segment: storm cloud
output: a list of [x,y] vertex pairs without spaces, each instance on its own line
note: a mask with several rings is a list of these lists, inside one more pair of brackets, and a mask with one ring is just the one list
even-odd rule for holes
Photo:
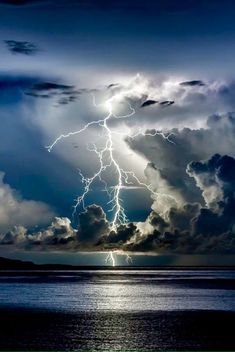
[[[1,37],[0,112],[1,116],[0,167],[6,174],[0,183],[0,239],[3,250],[36,251],[119,251],[153,253],[168,253],[218,254],[234,253],[234,223],[233,219],[234,199],[235,117],[234,48],[231,41],[235,34],[234,18],[235,10],[234,1],[186,0],[137,0],[103,1],[89,0],[0,0],[1,14]],[[129,221],[125,224],[112,224],[115,208],[109,198],[116,190],[118,173],[112,165],[104,170],[104,182],[97,178],[85,200],[73,215],[74,198],[82,195],[86,181],[95,175],[100,166],[99,153],[105,144],[123,170],[128,170],[128,178],[122,177],[120,200]],[[108,132],[101,121],[112,112],[111,118],[106,120],[113,138],[107,141]],[[108,165],[110,160],[107,150],[103,155]],[[57,140],[49,154],[46,147],[51,145]]]
[[153,210],[144,223],[129,223],[120,225],[113,229],[101,207],[94,205],[88,206],[86,210],[79,215],[80,224],[77,230],[72,229],[69,219],[65,218],[56,218],[47,229],[34,233],[29,233],[23,226],[19,226],[1,236],[1,245],[13,245],[20,248],[31,249],[37,246],[46,250],[54,249],[85,250],[97,251],[118,250],[130,252],[146,252],[166,254],[174,253],[181,254],[230,254],[235,253],[235,221],[234,217],[235,201],[235,159],[226,155],[222,156],[216,154],[208,160],[192,162],[187,165],[187,174],[194,179],[197,186],[201,191],[206,205],[198,203],[188,203],[172,205],[161,215]]
[[[153,200],[151,213],[144,222],[122,224],[113,229],[102,208],[95,204],[89,206],[79,214],[79,225],[77,229],[73,229],[69,220],[57,218],[47,229],[32,233],[20,226],[2,235],[1,243],[5,245],[14,245],[29,249],[34,247],[48,249],[59,249],[99,251],[116,250],[132,252],[213,254],[220,253],[235,253],[234,234],[235,224],[234,220],[235,198],[235,163],[234,154],[235,118],[233,113],[212,115],[207,119],[207,127],[203,129],[193,130],[186,128],[181,130],[173,129],[168,131],[171,135],[172,143],[165,139],[162,134],[150,135],[140,135],[133,138],[129,137],[125,140],[132,150],[143,155],[149,162],[146,167],[145,174],[148,183],[151,187]],[[221,135],[226,136],[220,144],[217,143]],[[212,154],[215,149],[221,154]],[[19,230],[19,237],[15,236]]]
[[106,216],[103,210],[100,206],[94,204],[89,206],[88,206],[85,211],[85,212],[80,213],[79,216],[80,224],[78,232],[78,238],[80,242],[89,244],[93,244],[97,242],[100,237],[101,236],[106,234],[109,233],[109,224],[106,218]]

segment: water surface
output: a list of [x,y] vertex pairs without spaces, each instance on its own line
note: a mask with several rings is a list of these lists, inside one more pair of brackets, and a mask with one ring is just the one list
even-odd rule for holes
[[202,310],[218,310],[235,311],[235,271],[124,271],[109,271],[94,271],[54,272],[22,273],[0,276],[0,306],[36,308],[70,312],[79,311],[134,311],[139,312],[143,311]]
[[6,272],[0,274],[0,350],[82,350],[130,350],[134,351],[153,350],[235,350],[234,328],[235,322],[235,272],[227,270],[222,271],[162,270],[137,271],[133,270],[103,270],[95,271]]

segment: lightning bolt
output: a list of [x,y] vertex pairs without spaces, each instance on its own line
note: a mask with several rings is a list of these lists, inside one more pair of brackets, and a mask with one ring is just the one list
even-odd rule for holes
[[111,263],[111,264],[114,268],[116,266],[116,262],[114,257],[114,253],[111,251],[110,251],[107,256],[105,260],[106,263],[108,263],[106,264]]
[[126,256],[126,262],[128,265],[133,263],[133,261],[131,257],[131,255],[130,257],[127,253]]
[[[105,263],[108,264],[110,263],[112,267],[116,266],[115,251],[110,251],[107,255],[105,259]],[[126,263],[129,265],[133,263],[133,261],[131,257],[132,256],[129,256],[126,252],[125,254],[126,258],[125,259]]]
[[[133,135],[112,130],[109,125],[110,119],[124,119],[133,116],[136,112],[134,108],[126,98],[134,95],[135,91],[139,94],[140,88],[138,85],[112,95],[110,98],[100,104],[97,104],[94,94],[92,94],[93,105],[95,108],[104,107],[107,111],[107,115],[102,119],[92,121],[88,123],[80,129],[66,134],[62,134],[54,140],[52,144],[46,147],[49,153],[62,140],[76,135],[77,136],[88,130],[90,128],[96,126],[102,131],[102,136],[105,141],[104,146],[100,148],[94,143],[88,147],[88,150],[94,152],[97,156],[99,163],[99,167],[92,177],[86,177],[79,169],[79,174],[84,187],[84,191],[76,200],[74,207],[73,215],[76,213],[77,209],[81,204],[84,210],[85,208],[85,200],[92,187],[96,180],[103,182],[105,186],[105,190],[109,197],[109,201],[108,203],[110,207],[108,211],[113,213],[113,218],[111,224],[111,231],[116,231],[118,224],[128,223],[128,219],[126,215],[125,210],[122,204],[121,193],[123,186],[137,184],[148,189],[151,193],[155,193],[151,186],[140,181],[133,171],[124,170],[119,164],[114,154],[114,150],[113,135],[115,134],[126,137],[134,138],[140,135],[145,136],[154,136],[159,135],[170,143],[175,143],[170,139],[171,134],[166,135],[161,131],[144,131],[140,129]],[[113,187],[108,187],[107,182],[101,177],[107,169],[115,172],[116,178],[116,185]],[[128,112],[124,115],[117,115],[114,111],[114,106],[116,102],[126,102],[128,107]],[[113,252],[109,252],[106,258],[106,263],[109,262],[115,267],[115,260]],[[126,260],[128,264],[131,262],[131,257],[127,255]]]

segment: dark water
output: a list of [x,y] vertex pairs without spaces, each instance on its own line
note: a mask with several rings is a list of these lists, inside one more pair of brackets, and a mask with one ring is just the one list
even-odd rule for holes
[[0,350],[32,350],[161,350],[168,349],[195,350],[235,350],[235,271],[155,271],[106,271],[18,273],[5,273],[0,276]]

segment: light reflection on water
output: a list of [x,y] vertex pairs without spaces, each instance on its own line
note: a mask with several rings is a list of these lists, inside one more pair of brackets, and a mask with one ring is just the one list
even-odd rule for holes
[[235,287],[234,283],[235,275],[233,271],[202,272],[182,271],[150,271],[146,272],[114,271],[97,272],[61,272],[57,275],[48,273],[45,277],[35,275],[31,276],[10,276],[0,277],[0,306],[7,306],[48,309],[59,311],[89,311],[111,311],[124,312],[187,310],[220,310],[235,311]]
[[185,350],[234,350],[235,298],[235,272],[229,271],[200,271],[196,272],[190,271],[140,271],[104,271],[20,273],[0,273],[0,350],[32,350],[43,351],[47,350],[62,351],[130,351]]

